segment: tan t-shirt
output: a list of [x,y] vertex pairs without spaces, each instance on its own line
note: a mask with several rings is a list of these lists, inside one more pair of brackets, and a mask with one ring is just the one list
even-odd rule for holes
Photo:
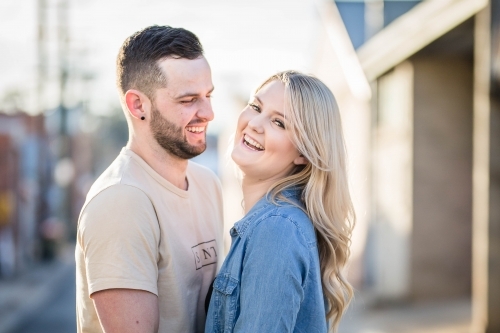
[[94,183],[88,194],[79,219],[75,257],[77,266],[77,332],[103,332],[90,295],[97,291],[114,288],[121,288],[145,290],[159,296],[159,332],[170,333],[203,332],[205,320],[204,301],[209,286],[222,262],[223,248],[223,222],[221,189],[219,181],[210,170],[192,162],[188,162],[187,177],[189,187],[187,191],[177,188],[158,174],[143,159],[125,147],[114,162]]

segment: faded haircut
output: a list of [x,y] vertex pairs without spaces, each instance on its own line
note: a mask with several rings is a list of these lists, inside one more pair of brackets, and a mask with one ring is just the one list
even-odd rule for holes
[[154,93],[156,89],[166,86],[167,80],[157,62],[166,58],[183,58],[193,60],[203,55],[203,48],[197,36],[191,32],[182,28],[175,28],[168,26],[160,26],[154,25],[137,32],[125,40],[119,51],[116,63],[117,77],[117,86],[122,97],[128,89],[136,89],[142,92],[152,100],[154,100]]

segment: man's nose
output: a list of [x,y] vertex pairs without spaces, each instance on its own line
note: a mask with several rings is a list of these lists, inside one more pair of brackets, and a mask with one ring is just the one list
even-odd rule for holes
[[214,113],[212,107],[211,102],[209,98],[203,98],[202,102],[198,110],[197,115],[198,117],[207,121],[212,121],[214,118]]

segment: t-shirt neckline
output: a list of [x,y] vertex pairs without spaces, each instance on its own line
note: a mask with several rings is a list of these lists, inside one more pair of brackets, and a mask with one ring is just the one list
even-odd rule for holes
[[[185,198],[189,197],[189,190],[183,190],[174,185],[159,174],[143,159],[138,155],[130,149],[126,147],[123,147],[121,153],[127,156],[129,156],[135,161],[151,176],[159,183],[168,190],[180,196]],[[189,161],[188,166],[186,172],[186,178],[189,186],[192,186],[192,182],[190,182],[190,172]]]

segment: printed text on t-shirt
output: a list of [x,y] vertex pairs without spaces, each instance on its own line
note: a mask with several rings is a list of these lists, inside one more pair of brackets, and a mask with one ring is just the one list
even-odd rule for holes
[[198,244],[192,247],[192,251],[194,255],[196,270],[200,269],[205,266],[217,263],[216,239]]

